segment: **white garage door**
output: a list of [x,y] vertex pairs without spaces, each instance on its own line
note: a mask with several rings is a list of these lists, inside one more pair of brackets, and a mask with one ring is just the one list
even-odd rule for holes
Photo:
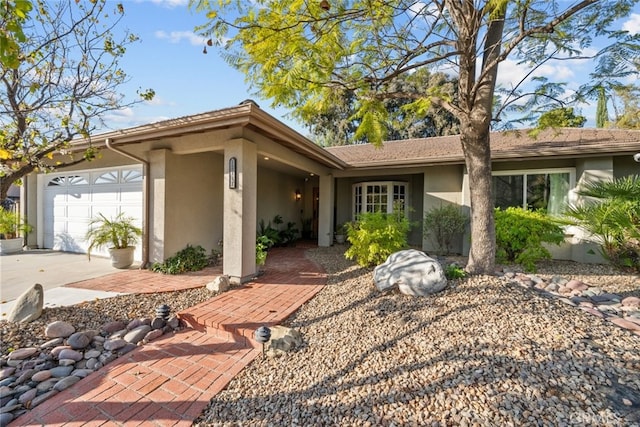
[[[43,186],[43,247],[64,251],[85,253],[88,246],[84,238],[90,219],[100,213],[104,214],[107,218],[115,216],[121,212],[136,219],[137,225],[141,227],[143,218],[142,168],[138,166],[121,167],[89,171],[77,171],[44,175]],[[108,255],[105,248],[91,252],[97,255]],[[140,259],[140,248],[137,249],[136,258]]]

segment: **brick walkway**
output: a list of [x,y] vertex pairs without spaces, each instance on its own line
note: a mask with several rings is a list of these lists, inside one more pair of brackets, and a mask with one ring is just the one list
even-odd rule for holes
[[[213,396],[227,385],[231,379],[261,353],[261,346],[253,340],[253,332],[258,326],[279,324],[321,290],[326,281],[326,276],[320,267],[305,257],[303,248],[274,248],[269,253],[265,273],[253,282],[238,287],[178,314],[191,327],[174,334],[168,334],[127,354],[41,404],[13,422],[10,426],[139,426],[190,426],[206,407]],[[136,289],[148,289],[150,283],[141,283],[148,272],[130,271],[110,276],[121,276],[130,274],[138,278],[134,283],[127,278],[123,282],[132,283]],[[159,289],[174,290],[176,276],[159,276],[168,280],[164,283],[154,283],[154,293]],[[96,279],[74,285],[97,286]],[[151,276],[155,282],[158,275]]]

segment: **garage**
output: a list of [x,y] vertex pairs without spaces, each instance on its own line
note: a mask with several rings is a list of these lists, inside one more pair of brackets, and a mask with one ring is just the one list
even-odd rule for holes
[[[43,198],[42,211],[40,215],[42,235],[39,239],[42,247],[63,251],[85,253],[88,246],[84,238],[90,219],[100,213],[108,217],[113,217],[122,212],[137,219],[137,225],[142,227],[143,209],[143,178],[141,165],[84,171],[78,171],[38,175]],[[91,252],[97,255],[108,255],[106,249]],[[136,259],[140,259],[140,247],[136,252]]]

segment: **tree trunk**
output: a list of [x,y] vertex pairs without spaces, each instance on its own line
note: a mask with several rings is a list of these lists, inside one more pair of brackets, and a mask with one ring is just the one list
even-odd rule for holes
[[492,180],[489,135],[489,128],[484,131],[480,131],[476,128],[467,125],[462,127],[461,141],[465,155],[466,168],[469,176],[471,221],[471,243],[468,263],[465,270],[471,274],[495,274],[495,255],[496,251],[495,238],[494,207],[494,198],[492,192]]

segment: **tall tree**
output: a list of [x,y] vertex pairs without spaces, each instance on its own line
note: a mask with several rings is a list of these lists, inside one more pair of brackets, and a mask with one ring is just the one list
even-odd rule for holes
[[579,127],[583,127],[587,120],[584,116],[575,114],[573,107],[560,107],[548,111],[540,115],[536,127],[531,130],[529,134],[535,137],[543,130],[549,128],[564,128],[568,127],[572,128]]
[[600,87],[598,90],[598,97],[596,111],[596,128],[603,128],[607,124],[609,120],[608,116],[607,101],[606,93],[604,87]]
[[265,97],[298,113],[330,103],[336,93],[348,88],[356,94],[360,127],[371,142],[379,143],[383,137],[384,95],[397,77],[424,68],[454,73],[458,79],[457,97],[438,86],[424,87],[421,98],[413,102],[414,111],[424,111],[433,105],[447,110],[459,120],[462,146],[471,187],[471,245],[467,270],[471,273],[493,273],[495,261],[495,240],[489,135],[493,114],[499,65],[509,58],[529,67],[530,71],[552,60],[587,55],[597,36],[613,41],[594,56],[617,59],[602,64],[596,71],[600,74],[620,73],[625,59],[638,54],[636,38],[628,33],[610,29],[617,19],[628,14],[636,1],[609,1],[587,0],[573,2],[530,0],[438,0],[427,2],[411,0],[339,0],[305,1],[295,0],[227,1],[191,0],[196,10],[205,11],[208,21],[200,30],[205,34],[210,34],[219,41],[225,40],[226,60],[246,74],[248,81]]
[[33,0],[33,12],[22,22],[21,30],[25,37],[16,37],[17,48],[15,52],[17,63],[2,61],[0,72],[0,200],[5,198],[10,185],[35,170],[48,171],[94,158],[98,152],[90,145],[81,156],[68,155],[52,162],[53,155],[64,151],[75,137],[87,137],[100,125],[105,114],[153,96],[153,90],[139,91],[140,100],[127,101],[117,90],[129,78],[119,66],[119,60],[125,53],[127,45],[136,41],[137,37],[125,31],[122,38],[115,39],[113,32],[124,14],[124,6],[103,0],[87,2]]
[[613,104],[615,111],[615,118],[613,126],[617,128],[628,129],[640,129],[640,87],[633,85],[619,85],[614,88]]
[[[457,82],[443,73],[431,73],[426,69],[420,69],[410,74],[401,74],[391,83],[387,92],[383,94],[383,134],[385,140],[397,140],[459,134],[459,121],[450,112],[432,105],[427,111],[417,112],[413,110],[413,102],[422,97],[423,87],[440,86],[449,92],[455,92]],[[316,142],[323,146],[346,145],[367,142],[366,136],[359,127],[361,122],[357,109],[357,99],[355,91],[345,89],[335,97],[333,102],[322,110],[314,108],[304,111],[301,120],[308,125]]]

